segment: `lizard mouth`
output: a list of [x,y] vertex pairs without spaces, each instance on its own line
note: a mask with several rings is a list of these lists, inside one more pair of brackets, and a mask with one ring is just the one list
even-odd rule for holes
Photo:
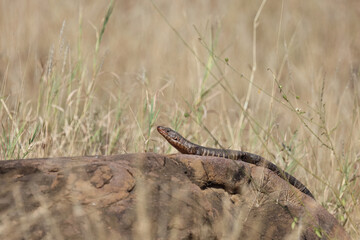
[[166,134],[166,132],[164,128],[160,126],[158,126],[157,129],[159,133],[163,136],[167,135]]

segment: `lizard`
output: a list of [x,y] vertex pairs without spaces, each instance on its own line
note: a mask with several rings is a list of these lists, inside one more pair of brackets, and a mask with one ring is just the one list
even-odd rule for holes
[[307,188],[307,187],[294,177],[271,162],[258,155],[251,153],[243,151],[232,150],[228,149],[220,149],[204,147],[193,143],[188,140],[175,131],[170,128],[166,127],[158,126],[157,129],[160,134],[174,147],[181,153],[186,154],[198,155],[203,156],[210,156],[221,157],[234,160],[240,160],[257,166],[261,166],[266,168],[272,171],[277,175],[283,179],[287,181],[302,192],[314,199],[315,199],[313,195]]

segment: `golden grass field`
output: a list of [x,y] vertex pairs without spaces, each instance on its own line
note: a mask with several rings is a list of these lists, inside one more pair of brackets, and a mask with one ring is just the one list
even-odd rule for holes
[[356,0],[344,1],[242,1],[238,0],[220,1],[135,1],[114,1],[113,9],[109,1],[30,1],[4,1],[0,2],[0,95],[1,143],[0,160],[42,157],[119,154],[133,152],[152,152],[165,153],[176,152],[156,131],[156,125],[169,126],[193,142],[210,147],[219,147],[217,141],[224,147],[252,152],[263,156],[297,177],[312,191],[318,202],[337,218],[355,240],[360,237],[360,126],[359,122],[360,60],[360,2]]

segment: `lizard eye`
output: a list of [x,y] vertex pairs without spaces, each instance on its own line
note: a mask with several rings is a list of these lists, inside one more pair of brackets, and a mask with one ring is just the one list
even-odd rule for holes
[[171,130],[166,130],[167,133],[171,132],[169,131]]

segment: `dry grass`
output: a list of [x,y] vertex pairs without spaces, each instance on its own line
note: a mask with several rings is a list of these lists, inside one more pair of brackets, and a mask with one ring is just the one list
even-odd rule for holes
[[360,217],[359,155],[360,143],[359,109],[360,71],[360,27],[359,23],[360,5],[357,0],[341,1],[267,1],[258,16],[258,26],[254,29],[254,19],[262,1],[154,1],[154,5],[148,1],[117,1],[111,14],[108,1],[63,1],[61,5],[55,1],[0,1],[0,79],[1,159],[102,154],[118,154],[128,152],[175,152],[155,131],[155,125],[167,125],[177,130],[190,140],[206,146],[217,146],[217,141],[226,148],[241,149],[262,155],[293,174],[312,190],[318,201],[340,221],[355,239],[359,237]]

